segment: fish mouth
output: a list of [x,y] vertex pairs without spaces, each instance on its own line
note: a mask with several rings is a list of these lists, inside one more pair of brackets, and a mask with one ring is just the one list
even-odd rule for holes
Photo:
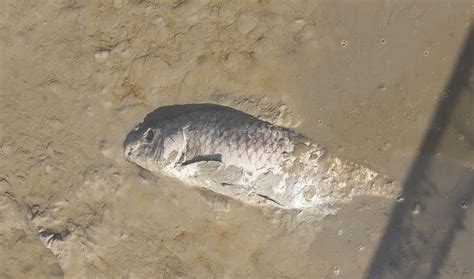
[[124,143],[123,150],[124,154],[127,159],[129,159],[131,157],[133,150],[133,149],[132,145],[129,144],[125,145]]
[[142,125],[137,125],[132,131],[128,133],[124,141],[123,140],[122,147],[125,154],[127,147],[129,147],[138,141],[142,138],[143,132],[140,126]]

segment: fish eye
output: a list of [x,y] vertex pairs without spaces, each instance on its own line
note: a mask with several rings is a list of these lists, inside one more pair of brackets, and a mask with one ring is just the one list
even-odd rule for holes
[[148,129],[146,133],[145,139],[147,142],[151,142],[153,140],[154,136],[154,131],[152,129]]

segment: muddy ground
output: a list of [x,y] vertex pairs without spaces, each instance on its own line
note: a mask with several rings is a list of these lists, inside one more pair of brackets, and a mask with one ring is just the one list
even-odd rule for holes
[[[1,0],[0,11],[0,278],[435,278],[474,278],[474,249],[472,195],[474,154],[472,49],[463,57],[471,33],[473,10],[471,1],[161,1],[157,0],[61,1]],[[123,160],[121,145],[127,133],[149,112],[159,106],[188,103],[214,103],[228,105],[280,125],[295,129],[339,156],[370,167],[406,184],[405,195],[397,201],[363,196],[341,206],[337,215],[299,220],[293,212],[251,206],[184,185],[170,178],[154,176]],[[47,228],[64,237],[63,253],[56,255],[40,240],[40,228]]]

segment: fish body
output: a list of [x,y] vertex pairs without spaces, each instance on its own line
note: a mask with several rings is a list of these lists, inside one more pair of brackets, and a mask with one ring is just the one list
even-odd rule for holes
[[188,105],[180,112],[180,106],[176,106],[172,116],[165,114],[157,118],[151,114],[128,135],[124,143],[125,156],[130,161],[150,171],[175,177],[188,184],[204,187],[212,191],[232,197],[251,204],[271,204],[282,208],[297,209],[319,206],[326,206],[349,199],[354,195],[371,195],[394,196],[399,189],[392,180],[367,168],[330,155],[305,137],[289,129],[272,124],[231,108],[215,105]]

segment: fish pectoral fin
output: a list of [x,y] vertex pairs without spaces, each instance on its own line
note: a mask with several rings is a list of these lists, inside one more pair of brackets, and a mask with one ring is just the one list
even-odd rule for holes
[[215,175],[219,170],[219,169],[223,168],[223,163],[222,163],[218,161],[209,161],[205,160],[201,161],[189,162],[192,160],[189,160],[181,165],[182,170],[187,170],[191,172],[194,176],[203,177],[211,177]]
[[272,198],[269,197],[269,196],[257,193],[256,195],[260,197],[265,199],[266,200],[270,201],[282,207],[286,207],[285,206]]
[[222,155],[220,154],[212,154],[210,155],[199,155],[194,157],[189,160],[186,161],[181,164],[183,166],[199,162],[210,162],[208,161],[222,162]]
[[246,188],[243,185],[243,169],[233,166],[227,166],[223,163],[218,161],[198,161],[193,163],[189,163],[185,165],[182,165],[182,170],[191,175],[194,179],[199,180],[212,181],[216,184],[222,186],[231,186],[228,188]]

